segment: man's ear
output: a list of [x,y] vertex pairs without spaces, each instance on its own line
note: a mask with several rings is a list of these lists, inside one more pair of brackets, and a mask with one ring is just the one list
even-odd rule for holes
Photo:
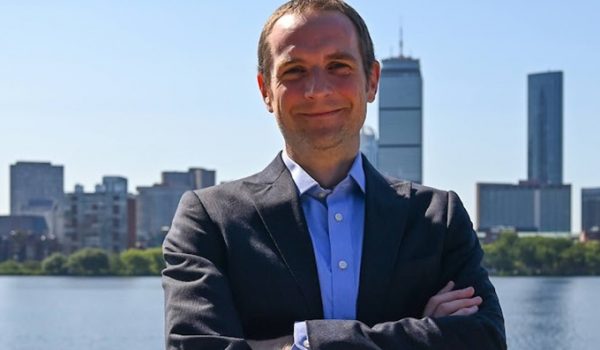
[[370,74],[368,78],[367,87],[367,98],[368,102],[374,102],[375,98],[378,88],[380,77],[380,64],[376,59],[372,64]]
[[270,113],[273,113],[272,101],[270,95],[270,91],[269,87],[268,87],[263,74],[258,72],[257,76],[257,80],[260,92],[261,92],[262,97],[267,109]]

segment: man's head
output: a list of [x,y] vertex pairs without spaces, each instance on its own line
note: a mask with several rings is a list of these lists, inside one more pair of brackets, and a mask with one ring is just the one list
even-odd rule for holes
[[341,13],[351,21],[357,33],[363,66],[365,70],[365,74],[368,78],[372,66],[375,61],[374,48],[372,40],[365,22],[356,10],[342,0],[291,0],[279,7],[269,18],[264,26],[260,36],[258,48],[258,72],[264,76],[266,83],[270,81],[272,65],[272,59],[268,39],[275,23],[278,19],[287,14],[304,14],[316,11],[332,11]]
[[259,70],[257,78],[260,90],[268,110],[274,113],[284,138],[288,152],[311,157],[326,150],[328,155],[341,154],[347,157],[357,153],[359,145],[359,133],[366,116],[366,104],[374,100],[379,79],[379,63],[374,59],[372,45],[367,29],[359,15],[343,2],[335,0],[295,0],[277,10],[267,23],[261,39],[263,71]]

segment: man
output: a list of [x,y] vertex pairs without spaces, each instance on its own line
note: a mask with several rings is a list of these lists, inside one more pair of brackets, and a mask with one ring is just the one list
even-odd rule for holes
[[269,18],[260,37],[258,84],[267,109],[274,114],[285,140],[285,149],[260,173],[231,183],[184,194],[163,247],[167,267],[162,274],[166,301],[167,348],[172,349],[272,349],[292,346],[296,349],[506,349],[502,313],[493,287],[481,265],[482,252],[466,212],[456,194],[383,177],[359,153],[359,131],[365,120],[367,103],[375,99],[380,71],[366,25],[358,14],[341,0],[299,0],[286,3]]

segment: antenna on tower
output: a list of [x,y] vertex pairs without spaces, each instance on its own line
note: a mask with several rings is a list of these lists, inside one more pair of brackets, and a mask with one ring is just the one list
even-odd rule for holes
[[399,37],[399,46],[400,50],[399,53],[399,57],[402,58],[403,56],[403,31],[402,18],[400,18],[400,22]]

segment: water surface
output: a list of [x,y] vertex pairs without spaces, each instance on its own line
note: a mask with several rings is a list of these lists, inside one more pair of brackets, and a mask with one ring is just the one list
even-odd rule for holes
[[[0,277],[0,350],[79,350],[136,349],[153,350],[164,349],[163,296],[159,277],[121,278],[26,277]],[[498,293],[505,317],[509,349],[520,350],[559,350],[563,349],[592,350],[600,348],[600,332],[598,326],[600,319],[600,277],[551,278],[498,277],[492,279]]]

